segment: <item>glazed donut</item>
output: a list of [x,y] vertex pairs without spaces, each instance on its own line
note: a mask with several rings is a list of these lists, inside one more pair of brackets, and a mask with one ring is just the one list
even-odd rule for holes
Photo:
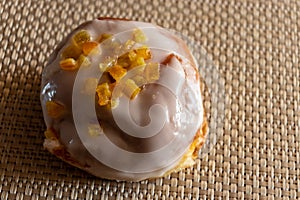
[[82,24],[68,35],[51,55],[49,61],[42,74],[41,101],[44,118],[47,128],[45,134],[44,147],[52,153],[66,162],[99,177],[109,179],[137,181],[151,178],[162,177],[174,172],[193,165],[199,150],[204,143],[207,130],[207,123],[202,102],[200,77],[195,60],[184,42],[171,32],[158,26],[147,23],[127,20],[107,18],[101,18]]

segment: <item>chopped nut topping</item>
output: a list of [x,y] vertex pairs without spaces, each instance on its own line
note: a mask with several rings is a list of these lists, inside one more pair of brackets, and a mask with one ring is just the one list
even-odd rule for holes
[[126,75],[127,70],[122,67],[123,66],[117,65],[115,65],[111,67],[107,70],[112,77],[118,82],[120,79]]
[[111,91],[110,91],[108,83],[104,82],[106,83],[102,83],[102,84],[97,86],[96,90],[98,98],[98,104],[101,106],[107,105],[109,103],[111,96]]
[[89,33],[86,30],[82,30],[78,32],[72,37],[74,38],[72,38],[75,45],[81,48],[84,43],[90,41],[91,39],[91,37]]
[[83,42],[82,47],[83,52],[86,56],[89,55],[91,53],[98,53],[99,51],[98,47],[97,49],[98,43],[93,41],[89,41],[84,43]]
[[60,64],[59,62],[61,68],[64,70],[71,71],[77,69],[79,67],[76,63],[76,61],[72,58],[69,58],[65,59],[61,61],[60,60]]
[[147,41],[147,38],[143,31],[139,29],[135,29],[133,32],[133,40],[139,43],[142,43]]
[[134,99],[136,96],[141,90],[132,79],[128,79],[125,83],[125,86],[123,91],[125,95],[131,99]]
[[65,112],[65,106],[60,103],[59,103],[55,101],[47,101],[46,104],[46,108],[48,115],[52,118],[56,119],[62,117]]

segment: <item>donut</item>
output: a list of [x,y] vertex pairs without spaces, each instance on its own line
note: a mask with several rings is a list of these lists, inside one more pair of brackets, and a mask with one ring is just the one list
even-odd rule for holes
[[117,180],[137,181],[165,176],[193,165],[204,142],[208,127],[202,101],[200,76],[197,63],[184,41],[168,30],[153,24],[129,20],[109,18],[99,18],[81,24],[66,37],[57,47],[51,55],[47,64],[43,70],[40,97],[46,127],[44,145],[45,149],[64,161],[91,174],[101,178]]

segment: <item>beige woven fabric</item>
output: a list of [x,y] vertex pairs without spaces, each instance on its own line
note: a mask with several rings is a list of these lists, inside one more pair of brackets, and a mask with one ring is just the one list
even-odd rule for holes
[[[0,199],[182,199],[227,199],[231,198],[244,199],[300,199],[300,67],[300,1],[227,1],[179,1],[171,0],[163,1],[127,0],[84,2],[73,0],[65,1],[16,1],[2,0],[0,4],[0,150]],[[224,127],[224,134],[207,157],[198,160],[196,166],[163,178],[135,183],[110,181],[96,178],[63,162],[42,148],[44,125],[39,98],[41,73],[52,50],[70,31],[81,23],[101,16],[121,17],[150,22],[182,32],[200,43],[208,52],[225,80],[226,104]]]

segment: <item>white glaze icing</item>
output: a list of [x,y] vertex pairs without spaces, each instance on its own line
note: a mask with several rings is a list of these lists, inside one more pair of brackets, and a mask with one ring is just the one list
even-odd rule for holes
[[[90,102],[77,90],[86,78],[94,77],[100,79],[101,74],[96,66],[104,57],[93,58],[94,64],[87,70],[81,69],[77,72],[62,71],[59,66],[60,54],[64,47],[69,44],[69,39],[73,33],[64,42],[49,62],[43,73],[41,100],[47,128],[54,127],[60,136],[60,141],[73,158],[82,164],[87,166],[85,170],[97,176],[114,179],[137,180],[161,176],[177,165],[181,157],[188,149],[196,132],[202,123],[203,119],[203,110],[200,90],[199,79],[194,61],[192,56],[183,42],[171,33],[166,30],[148,23],[118,20],[94,20],[81,26],[76,30],[83,29],[88,30],[94,39],[104,33],[111,33],[122,42],[128,40],[134,28],[139,28],[144,32],[148,39],[146,44],[151,48],[152,56],[151,62],[163,62],[172,52],[180,58],[172,57],[166,66],[161,65],[161,78],[154,84],[147,85],[133,101],[120,101],[127,104],[120,105],[111,113],[95,110],[94,102],[87,104],[81,101]],[[45,107],[45,101],[54,99],[63,103],[69,112],[61,121],[51,120],[47,115]],[[87,125],[91,120],[103,122],[104,133],[94,138],[87,134]],[[149,117],[148,113],[152,108],[153,115]],[[128,113],[131,118],[128,122]],[[106,118],[110,123],[105,122]]]

